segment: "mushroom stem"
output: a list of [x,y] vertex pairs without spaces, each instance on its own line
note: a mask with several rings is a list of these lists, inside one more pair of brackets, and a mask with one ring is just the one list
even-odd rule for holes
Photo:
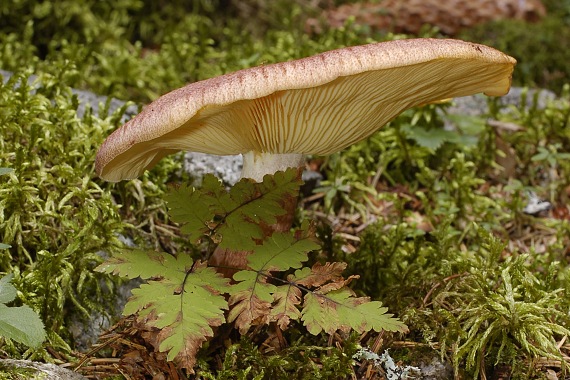
[[244,178],[250,178],[257,182],[262,182],[265,174],[272,174],[278,171],[283,171],[289,168],[296,167],[303,167],[305,158],[303,154],[291,153],[275,154],[277,153],[265,153],[250,151],[243,154],[243,167],[241,177]]
[[[258,182],[262,182],[264,174],[272,174],[280,170],[284,170],[294,167],[298,169],[297,175],[299,179],[303,173],[304,156],[300,154],[274,154],[249,152],[243,155],[244,161],[243,160],[242,178],[250,178]],[[230,279],[237,271],[247,268],[247,257],[252,251],[234,251],[227,249],[216,248],[213,253],[209,261],[210,265],[218,268],[217,271]],[[269,237],[275,232],[284,232],[289,231],[292,225],[297,204],[297,196],[288,196],[280,201],[281,205],[285,212],[284,214],[276,217],[276,223],[271,225],[262,224],[263,238]]]

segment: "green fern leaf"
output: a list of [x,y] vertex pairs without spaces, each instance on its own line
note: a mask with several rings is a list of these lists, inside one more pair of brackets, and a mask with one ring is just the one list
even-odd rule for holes
[[[285,329],[289,324],[291,320],[299,320],[302,315],[298,307],[301,303],[302,297],[300,286],[307,288],[319,287],[328,282],[338,283],[339,280],[343,280],[341,274],[348,264],[344,263],[329,263],[323,264],[317,263],[311,268],[305,267],[297,270],[293,275],[289,275],[287,279],[290,284],[279,286],[273,294],[274,300],[274,304],[270,314],[270,320],[276,322],[281,329]],[[344,282],[340,285],[343,286]]]
[[171,272],[185,273],[192,268],[193,262],[189,255],[180,255],[176,257],[166,253],[133,249],[127,248],[109,258],[103,263],[96,268],[96,271],[112,274],[131,279],[139,277],[143,279],[147,279],[166,276]]
[[295,321],[301,319],[301,313],[298,307],[301,303],[302,295],[301,291],[298,287],[291,285],[283,285],[278,287],[273,294],[274,302],[273,306],[270,312],[270,321],[275,322],[283,331],[287,328],[291,320]]
[[263,239],[263,233],[260,224],[270,225],[276,223],[276,217],[285,214],[280,202],[289,197],[297,197],[301,182],[298,178],[296,168],[285,171],[265,176],[262,183],[257,183],[247,179],[242,179],[228,191],[224,189],[222,183],[212,175],[205,175],[201,189],[182,187],[169,193],[166,197],[173,220],[183,225],[181,230],[189,236],[191,242],[196,243],[202,236],[207,236],[221,247],[236,250],[252,250],[258,241]]
[[212,228],[211,223],[215,216],[223,213],[224,211],[216,208],[216,199],[222,194],[226,192],[221,182],[217,178],[212,175],[206,175],[203,180],[203,187],[199,189],[187,186],[183,186],[179,188],[170,190],[164,197],[167,202],[169,209],[169,216],[176,222],[182,224],[181,231],[187,235],[190,242],[195,243],[199,241],[203,236],[208,236],[212,235]]
[[354,298],[344,290],[340,290],[327,294],[331,300],[343,305],[338,311],[339,320],[341,324],[349,326],[354,330],[360,333],[372,330],[379,332],[383,330],[395,332],[407,332],[407,326],[396,318],[393,318],[393,314],[387,314],[388,308],[382,307],[382,303],[378,301],[372,301],[367,297],[362,297]]
[[291,233],[275,233],[260,246],[257,246],[252,254],[247,257],[250,269],[268,274],[272,271],[284,271],[293,268],[300,268],[307,259],[307,253],[311,251],[321,248],[310,236],[305,236],[300,239],[296,239]]
[[298,177],[296,168],[292,168],[285,171],[279,171],[272,175],[268,175],[264,176],[263,181],[259,183],[247,180],[242,180],[235,185],[230,192],[232,200],[241,207],[237,210],[236,219],[247,219],[256,224],[264,223],[273,225],[276,221],[276,216],[283,215],[285,211],[282,208],[281,203],[285,197],[297,197],[301,181]]
[[226,209],[225,223],[220,225],[218,233],[223,237],[219,247],[237,250],[250,250],[256,248],[256,242],[263,239],[261,224],[271,225],[276,223],[276,217],[285,214],[282,204],[283,200],[289,197],[297,197],[301,182],[297,174],[297,169],[293,168],[283,172],[278,172],[273,175],[266,175],[260,184],[244,178],[230,189],[231,207]]
[[392,317],[392,314],[386,314],[387,308],[381,306],[381,303],[377,301],[372,302],[366,297],[354,297],[354,293],[348,288],[345,287],[323,294],[316,292],[310,292],[305,295],[304,303],[302,313],[302,319],[308,331],[312,334],[317,335],[322,331],[331,334],[338,330],[346,331],[352,329],[360,333],[371,330],[379,331],[383,330],[404,332],[408,329],[402,322],[397,319]]
[[326,298],[312,293],[308,293],[305,295],[302,315],[302,321],[310,334],[317,335],[322,331],[333,333],[338,329],[339,325],[338,323],[332,324],[336,321],[327,317],[329,317],[326,313],[331,311],[327,310],[337,306],[326,302]]
[[[121,274],[127,271],[144,275],[154,279],[132,291],[133,295],[124,308],[123,315],[138,314],[138,319],[150,326],[162,329],[158,335],[159,349],[162,353],[168,351],[168,360],[176,360],[181,366],[191,370],[195,363],[197,351],[206,340],[214,335],[212,328],[225,322],[224,312],[228,307],[227,302],[222,294],[227,291],[229,281],[200,262],[195,263],[186,255],[180,255],[177,259],[167,254],[148,253],[144,255],[140,251],[136,262],[114,264],[107,268],[113,272]],[[143,270],[145,260],[157,268],[153,271]]]
[[[248,262],[251,270],[243,270],[236,273],[233,277],[238,283],[232,286],[229,303],[232,308],[228,316],[228,322],[235,322],[236,327],[242,332],[247,331],[252,324],[262,324],[274,319],[270,312],[271,306],[274,301],[274,294],[279,290],[276,286],[265,282],[271,271],[283,271],[293,268],[300,268],[303,262],[307,260],[307,253],[320,247],[307,235],[297,240],[293,234],[287,233],[275,233],[264,241],[264,245],[256,246],[254,252],[248,256]],[[291,308],[287,305],[286,310]],[[278,294],[278,298],[282,296]]]

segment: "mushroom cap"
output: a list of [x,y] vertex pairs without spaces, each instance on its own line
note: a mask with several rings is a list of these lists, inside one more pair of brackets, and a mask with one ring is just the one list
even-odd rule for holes
[[251,152],[288,154],[292,153],[326,155],[338,151],[369,136],[406,109],[442,99],[482,93],[493,96],[505,95],[509,89],[516,59],[487,46],[452,39],[407,39],[343,48],[292,61],[255,67],[193,83],[165,94],[144,108],[140,113],[110,135],[99,149],[96,159],[96,173],[105,180],[116,181],[135,178],[152,167],[163,157],[181,150],[221,155]]

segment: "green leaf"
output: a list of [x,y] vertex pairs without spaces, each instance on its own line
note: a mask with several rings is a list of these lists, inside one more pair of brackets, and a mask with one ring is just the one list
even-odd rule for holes
[[457,133],[437,128],[427,129],[417,126],[412,127],[407,125],[405,125],[400,128],[405,133],[407,137],[413,139],[417,144],[421,146],[429,149],[435,151],[440,147],[446,142],[453,141]]
[[290,233],[275,233],[264,242],[263,245],[255,247],[254,252],[247,257],[249,265],[253,270],[265,273],[272,271],[284,271],[293,268],[300,268],[307,259],[307,253],[311,251],[321,248],[311,237],[305,237],[301,239],[297,239]]
[[183,367],[190,369],[194,366],[196,358],[196,352],[207,339],[213,336],[212,327],[219,326],[225,322],[224,312],[228,307],[227,302],[221,293],[226,291],[229,280],[222,277],[212,269],[199,264],[191,272],[187,272],[186,266],[169,260],[167,265],[163,267],[163,277],[157,280],[153,280],[133,290],[133,296],[126,305],[123,314],[128,315],[138,313],[138,319],[161,330],[158,336],[160,352],[168,351],[168,360],[175,360]]
[[326,299],[313,293],[308,293],[305,295],[302,314],[302,321],[310,334],[317,335],[324,330],[334,333],[338,327],[338,323],[333,320],[329,320],[328,316],[325,313],[327,308],[330,308],[328,303],[326,303]]
[[8,338],[24,344],[30,347],[38,347],[45,339],[45,333],[43,324],[40,318],[31,308],[26,305],[19,307],[8,307],[5,304],[14,300],[17,295],[17,290],[10,282],[14,275],[10,274],[0,278],[0,336]]
[[196,243],[201,237],[213,235],[213,230],[214,226],[211,224],[217,216],[221,217],[224,213],[223,207],[220,209],[218,200],[223,197],[226,192],[221,182],[213,175],[208,174],[204,177],[202,187],[198,189],[186,186],[171,190],[164,197],[168,204],[169,210],[169,214],[172,220],[182,225],[181,231],[186,234],[192,243]]
[[188,235],[191,242],[195,243],[205,236],[223,248],[228,248],[234,250],[252,250],[258,241],[264,239],[261,224],[273,225],[276,221],[276,217],[285,214],[281,202],[289,197],[297,197],[301,181],[297,177],[296,168],[265,176],[263,182],[257,183],[247,179],[242,179],[227,192],[221,182],[212,175],[205,175],[201,189],[182,187],[170,192],[166,197],[169,206],[172,219],[182,225],[181,231]]
[[186,273],[193,266],[193,261],[189,255],[185,254],[181,254],[177,257],[164,252],[146,251],[135,249],[126,248],[119,253],[115,253],[103,263],[96,268],[96,271],[112,274],[131,279],[139,277],[143,279],[149,279],[155,277],[160,277],[167,276],[173,273]]
[[457,128],[460,131],[464,134],[475,136],[479,135],[484,132],[487,123],[486,119],[480,116],[472,116],[461,114],[447,114],[446,118],[450,120]]
[[[236,273],[233,277],[237,284],[231,287],[229,304],[233,305],[228,316],[228,322],[235,322],[236,327],[243,332],[247,331],[253,323],[259,324],[280,318],[283,310],[279,311],[271,317],[271,305],[274,301],[283,302],[279,299],[288,291],[265,282],[271,271],[285,271],[291,268],[300,268],[303,262],[307,260],[307,253],[320,247],[308,235],[298,239],[291,233],[275,233],[260,246],[256,246],[254,252],[247,257],[251,270],[243,270]],[[282,305],[290,316],[294,315],[289,305]],[[280,295],[274,295],[279,290]],[[280,321],[285,324],[285,318]]]
[[10,282],[13,277],[12,273],[0,278],[0,303],[4,304],[12,301],[16,298],[17,294],[17,290]]
[[381,303],[377,301],[372,302],[366,297],[354,297],[353,292],[344,286],[343,288],[323,294],[316,292],[311,292],[306,294],[302,312],[302,319],[307,329],[310,333],[315,335],[323,331],[329,334],[332,334],[339,329],[344,331],[352,329],[360,333],[372,330],[379,331],[383,330],[404,332],[408,329],[402,322],[397,319],[392,317],[392,314],[386,314],[387,308],[381,306]]
[[464,146],[475,146],[478,141],[478,136],[485,130],[486,121],[480,117],[476,116],[454,115],[446,115],[456,126],[457,130],[447,130],[439,128],[425,128],[419,125],[403,125],[400,127],[407,137],[414,140],[419,145],[429,149],[433,152],[440,148],[445,142],[455,143]]
[[26,305],[19,307],[9,307],[0,303],[0,335],[24,344],[30,347],[38,347],[45,339],[45,333],[43,324],[40,318],[31,308]]
[[[379,332],[383,330],[395,332],[403,332],[407,331],[406,325],[396,318],[393,318],[393,314],[387,314],[388,308],[382,306],[382,303],[378,301],[369,301],[368,297],[360,298],[345,298],[341,291],[337,291],[332,295],[328,294],[332,300],[339,302],[343,305],[338,312],[340,322],[349,326],[356,331],[360,333],[372,330]],[[337,299],[337,295],[341,295],[340,299]]]
[[223,237],[220,247],[237,250],[252,250],[256,245],[255,240],[260,240],[264,238],[260,224],[272,225],[277,222],[276,217],[285,214],[282,204],[285,199],[297,197],[301,183],[295,167],[284,172],[277,172],[272,175],[266,175],[261,183],[241,179],[230,191],[230,196],[234,203],[233,209],[227,214],[226,224],[220,226],[219,232]]
[[6,244],[0,243],[0,249],[8,249],[12,246],[10,245],[8,245]]
[[546,160],[551,154],[552,153],[545,148],[543,147],[539,147],[537,148],[538,150],[540,152],[531,157],[531,159],[533,162],[542,161]]

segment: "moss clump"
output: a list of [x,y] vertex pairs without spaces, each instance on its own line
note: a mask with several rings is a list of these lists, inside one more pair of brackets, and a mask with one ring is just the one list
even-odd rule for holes
[[237,343],[227,348],[223,357],[221,368],[210,369],[211,363],[204,361],[200,362],[198,366],[197,375],[205,379],[217,380],[244,379],[296,379],[300,380],[321,379],[341,380],[345,379],[353,373],[352,365],[353,361],[352,357],[358,351],[358,336],[354,334],[336,347],[328,347],[325,341],[313,338],[314,342],[299,336],[297,340],[292,342],[290,347],[284,349],[277,353],[262,353],[257,345],[249,339],[244,337]]
[[[119,237],[130,229],[128,215],[120,215],[118,205],[108,191],[109,185],[98,182],[92,170],[94,157],[97,148],[107,134],[119,124],[126,106],[108,115],[105,106],[98,117],[88,109],[81,118],[77,114],[78,98],[66,84],[68,77],[76,73],[73,64],[59,67],[58,75],[44,74],[33,80],[29,76],[29,71],[20,71],[0,84],[0,122],[3,128],[0,137],[0,166],[13,169],[0,183],[0,237],[2,242],[11,245],[0,258],[0,271],[14,274],[13,284],[19,289],[19,300],[39,312],[48,331],[49,343],[68,349],[59,336],[64,337],[70,342],[67,324],[71,307],[87,318],[94,309],[103,312],[109,310],[113,297],[109,290],[114,287],[110,278],[93,272],[93,268],[102,260],[100,253],[104,251],[110,253],[122,246]],[[150,197],[143,199],[130,198],[130,213],[138,216],[139,202],[145,202],[152,206],[153,200],[150,190]],[[142,189],[148,187],[144,179],[135,185],[120,186],[118,194],[131,192],[134,186]],[[107,283],[107,291],[101,289],[102,281]]]

